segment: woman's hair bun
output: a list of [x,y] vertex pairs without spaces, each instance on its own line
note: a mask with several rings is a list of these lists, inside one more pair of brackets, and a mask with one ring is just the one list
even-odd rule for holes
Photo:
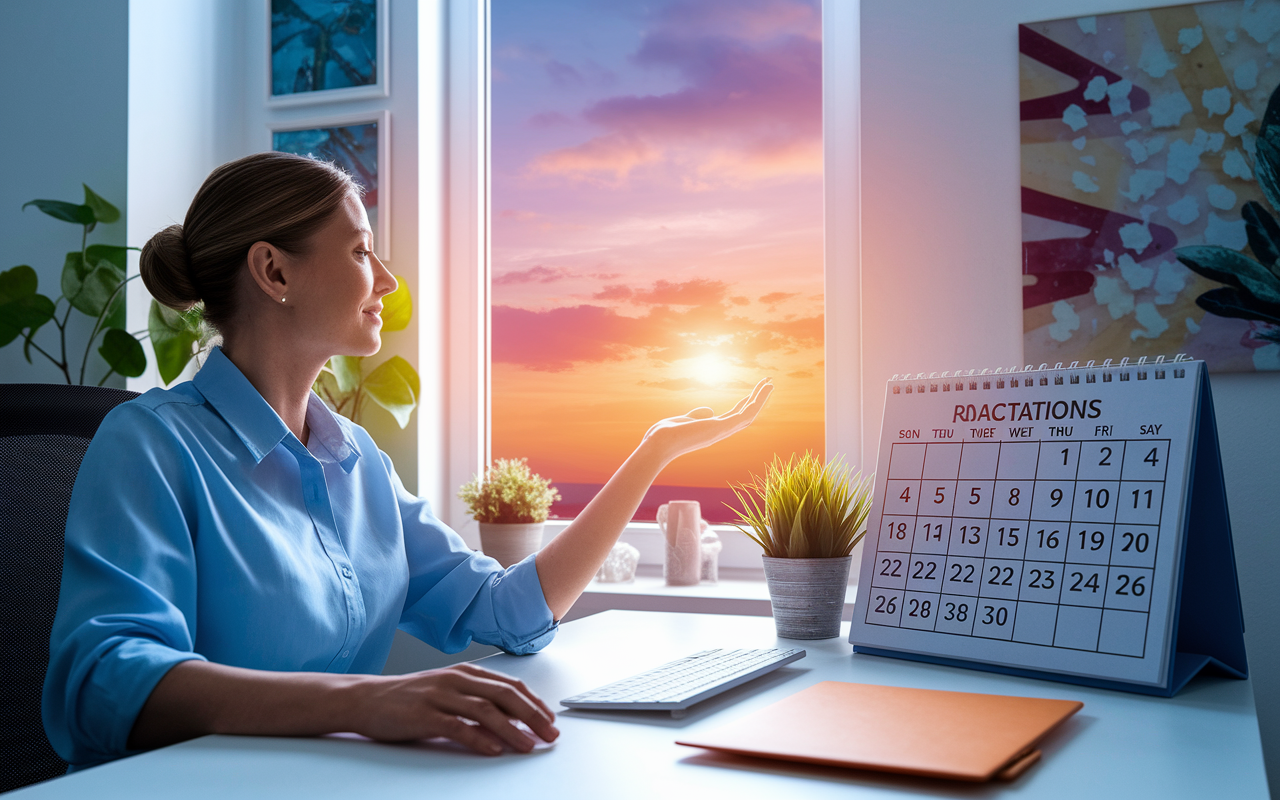
[[142,279],[151,295],[162,304],[179,311],[187,311],[203,298],[191,278],[190,260],[181,225],[174,224],[167,227],[155,234],[144,246],[141,253],[139,268]]

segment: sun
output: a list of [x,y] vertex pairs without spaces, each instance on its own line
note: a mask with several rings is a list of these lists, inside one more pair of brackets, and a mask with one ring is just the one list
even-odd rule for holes
[[733,375],[733,366],[725,359],[713,353],[708,353],[689,360],[690,377],[706,385],[715,387],[722,386],[730,381]]

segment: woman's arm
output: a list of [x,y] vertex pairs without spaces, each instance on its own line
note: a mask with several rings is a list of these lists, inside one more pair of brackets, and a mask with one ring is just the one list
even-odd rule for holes
[[696,409],[681,417],[665,419],[650,428],[639,446],[579,515],[536,555],[536,566],[546,602],[557,620],[563,617],[593,578],[661,470],[679,455],[706,447],[749,426],[764,406],[774,387],[767,378],[757,384],[751,394],[738,402],[728,413],[718,416],[709,408]]
[[311,736],[334,732],[355,732],[380,741],[405,741],[444,736],[485,755],[501,754],[504,744],[521,753],[531,750],[535,741],[511,723],[519,719],[546,742],[557,738],[553,712],[519,680],[469,664],[400,676],[385,676],[261,671],[188,660],[173,667],[155,687],[135,721],[127,744],[131,750],[151,749],[208,734]]

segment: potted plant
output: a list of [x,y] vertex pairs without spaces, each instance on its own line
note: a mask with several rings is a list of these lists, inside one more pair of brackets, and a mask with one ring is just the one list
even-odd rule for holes
[[532,472],[525,459],[498,459],[489,468],[461,488],[458,495],[467,505],[472,516],[479,523],[482,551],[497,560],[505,569],[539,550],[542,543],[544,524],[551,506],[561,495],[550,486],[550,481]]
[[873,492],[873,477],[853,472],[838,459],[828,463],[808,452],[802,457],[793,456],[784,463],[777,455],[762,478],[753,475],[751,483],[732,487],[742,507],[736,526],[763,548],[764,569],[779,637],[804,640],[838,636],[853,548],[863,538]]

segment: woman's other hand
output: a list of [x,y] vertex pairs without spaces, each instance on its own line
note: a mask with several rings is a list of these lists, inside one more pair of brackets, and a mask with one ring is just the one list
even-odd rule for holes
[[445,737],[484,755],[499,755],[504,745],[518,752],[530,752],[537,742],[513,724],[519,720],[544,741],[553,741],[560,734],[554,723],[555,715],[546,704],[517,679],[471,664],[464,663],[447,668],[403,675],[372,678],[357,685],[354,699],[358,704],[353,716],[359,723],[355,732],[380,741],[405,741]]
[[661,420],[648,430],[642,440],[644,444],[658,448],[665,462],[684,454],[709,446],[749,426],[763,408],[773,390],[771,380],[767,378],[760,381],[748,395],[740,400],[730,411],[717,416],[712,409],[705,407],[696,408],[684,415]]

